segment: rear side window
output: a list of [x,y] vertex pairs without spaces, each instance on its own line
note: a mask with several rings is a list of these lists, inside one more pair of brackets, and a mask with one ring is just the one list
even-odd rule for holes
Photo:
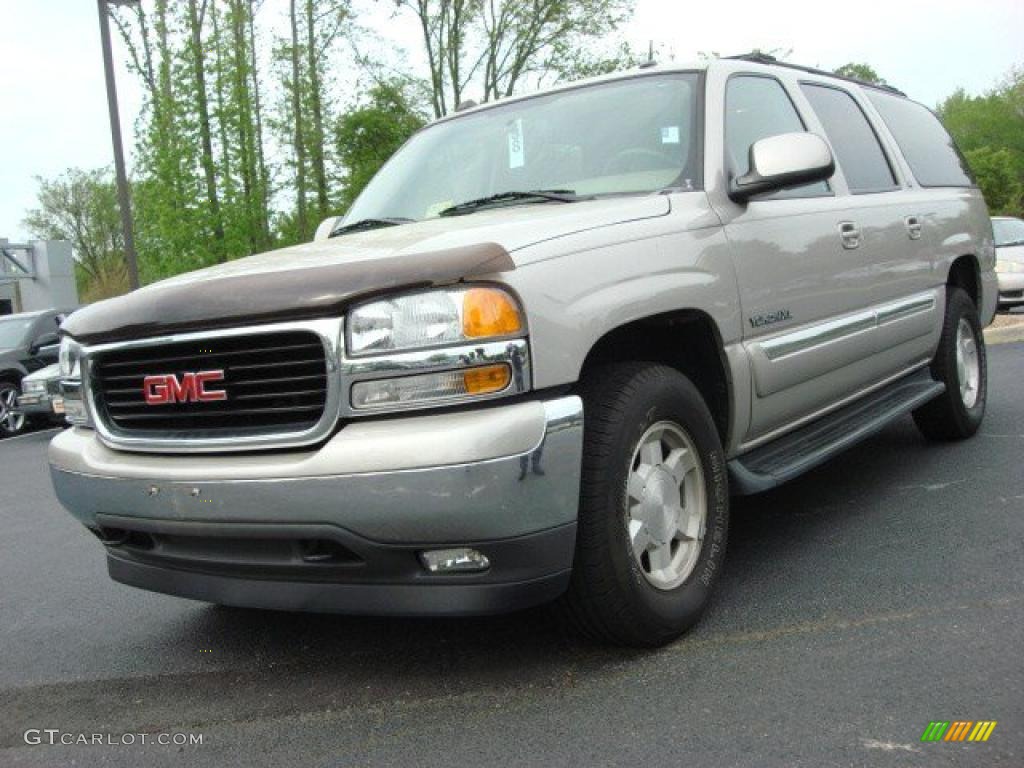
[[968,168],[950,136],[935,115],[925,107],[908,99],[872,89],[866,89],[869,97],[893,135],[919,184],[925,187],[973,187],[973,181]]
[[[730,78],[727,84],[726,99],[725,139],[728,165],[735,178],[744,175],[749,171],[749,150],[754,143],[762,139],[786,133],[807,131],[799,114],[781,83],[773,78],[754,75],[742,75]],[[830,193],[826,183],[821,182],[772,194],[770,198],[789,197],[803,197]]]
[[883,150],[873,129],[860,107],[848,92],[833,87],[804,83],[801,88],[821,122],[835,153],[837,161],[853,193],[864,193],[886,191],[896,189],[896,180]]

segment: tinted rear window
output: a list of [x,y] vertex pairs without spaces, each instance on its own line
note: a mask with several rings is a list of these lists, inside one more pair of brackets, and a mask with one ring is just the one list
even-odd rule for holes
[[896,189],[896,180],[872,127],[859,106],[848,92],[832,87],[805,83],[801,87],[822,124],[836,154],[836,158],[852,192],[857,193],[876,192]]
[[866,89],[870,99],[878,110],[901,150],[919,184],[925,187],[968,187],[974,185],[969,170],[952,139],[935,115],[925,107],[908,99],[872,89]]

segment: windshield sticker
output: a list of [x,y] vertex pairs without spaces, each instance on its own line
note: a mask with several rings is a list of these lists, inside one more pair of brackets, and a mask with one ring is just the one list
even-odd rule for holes
[[508,135],[509,169],[516,169],[524,166],[525,162],[525,157],[522,124],[522,119],[517,119],[511,124]]
[[662,144],[680,144],[680,133],[679,126],[672,125],[674,126],[665,126],[661,128],[661,140]]

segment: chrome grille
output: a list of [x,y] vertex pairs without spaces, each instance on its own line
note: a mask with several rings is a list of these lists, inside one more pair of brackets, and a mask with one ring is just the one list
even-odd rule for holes
[[[267,435],[302,432],[312,429],[323,419],[328,399],[328,364],[322,337],[309,330],[288,330],[276,332],[220,335],[142,346],[129,345],[96,352],[90,360],[90,383],[95,411],[112,435],[152,437],[188,435],[198,439],[222,436]],[[145,399],[143,383],[146,376],[170,374],[176,376],[207,370],[223,370],[223,379],[214,386],[227,392],[226,400],[149,405]]]

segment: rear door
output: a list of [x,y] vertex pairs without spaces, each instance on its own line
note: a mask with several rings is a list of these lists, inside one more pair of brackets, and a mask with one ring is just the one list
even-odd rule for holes
[[927,229],[930,217],[900,175],[892,148],[886,146],[869,118],[870,106],[857,86],[848,88],[831,81],[801,81],[800,89],[833,149],[839,169],[843,173],[851,203],[850,218],[860,236],[860,259],[872,268],[870,307],[876,316],[875,352],[864,362],[869,384],[895,376],[930,358],[933,348],[933,336],[941,324],[942,299],[934,285],[934,258]]
[[[875,317],[872,309],[878,273],[877,253],[869,246],[875,239],[864,231],[869,224],[858,219],[859,203],[849,193],[841,170],[830,181],[750,200],[745,206],[734,203],[727,196],[729,179],[747,172],[749,146],[759,139],[782,133],[809,130],[823,135],[823,130],[794,81],[763,73],[733,72],[722,85],[725,173],[708,191],[725,225],[736,269],[744,326],[744,345],[752,368],[751,420],[743,443],[748,446],[790,427],[853,394],[875,380],[875,373],[862,363],[875,352]],[[712,125],[708,137],[716,135]]]

